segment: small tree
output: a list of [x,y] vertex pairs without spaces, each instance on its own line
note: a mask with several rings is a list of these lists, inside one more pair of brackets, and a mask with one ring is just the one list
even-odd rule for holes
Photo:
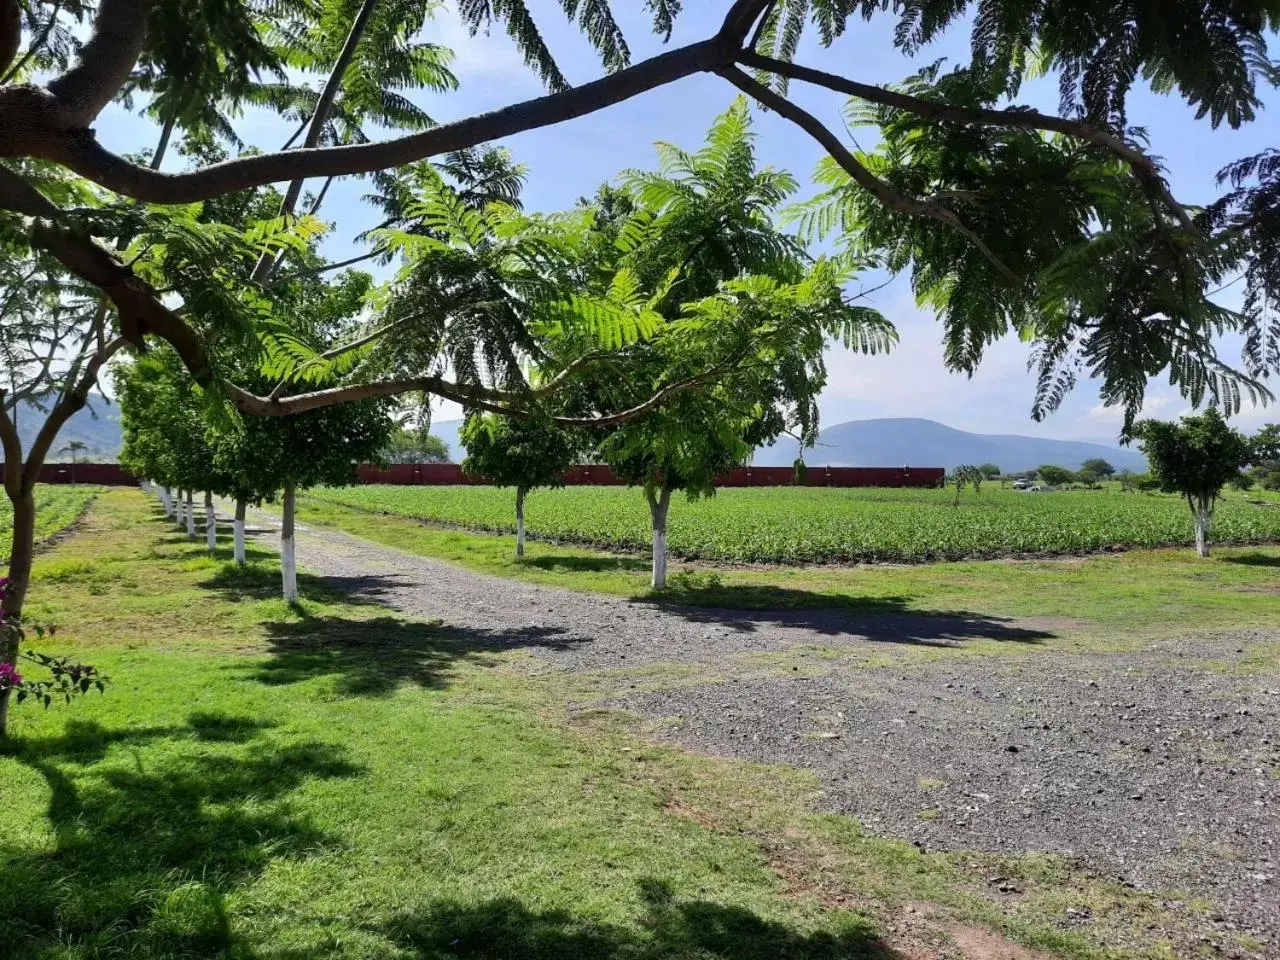
[[1041,465],[1036,472],[1041,480],[1051,486],[1060,486],[1069,483],[1073,476],[1072,471],[1058,465]]
[[1090,473],[1100,478],[1108,479],[1115,475],[1116,471],[1115,467],[1106,460],[1100,457],[1098,458],[1090,458],[1083,462],[1081,466],[1081,473]]
[[978,468],[984,479],[991,480],[998,480],[1002,475],[1002,469],[996,464],[989,462],[981,465]]
[[70,473],[72,485],[76,485],[75,470],[78,460],[78,455],[88,449],[88,445],[82,441],[76,440],[72,440],[66,444],[60,449],[59,453],[70,453],[71,459],[70,461],[71,469]]
[[536,488],[562,486],[565,474],[580,454],[582,445],[578,436],[571,431],[558,427],[548,417],[540,416],[519,419],[491,414],[471,414],[467,419],[460,439],[468,452],[462,464],[463,472],[488,479],[499,487],[515,486],[516,556],[522,558],[525,552],[525,531],[524,504],[527,493]]
[[976,493],[980,492],[981,483],[987,476],[983,467],[971,465],[959,465],[952,472],[951,480],[955,487],[955,499],[953,505],[958,506],[960,493],[966,485],[971,485]]
[[1091,489],[1097,488],[1100,484],[1102,477],[1098,472],[1086,466],[1075,474],[1076,481]]
[[1202,557],[1209,556],[1209,537],[1215,503],[1223,487],[1237,476],[1250,457],[1250,444],[1239,432],[1229,426],[1217,410],[1212,407],[1200,415],[1185,417],[1178,423],[1147,420],[1137,425],[1136,435],[1162,491],[1180,494],[1185,497],[1194,517],[1197,553]]

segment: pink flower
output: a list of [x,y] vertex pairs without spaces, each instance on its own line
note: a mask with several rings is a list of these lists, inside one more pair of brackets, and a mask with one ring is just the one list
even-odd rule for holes
[[22,682],[22,677],[20,673],[14,665],[6,663],[0,663],[0,689],[15,687],[19,686]]

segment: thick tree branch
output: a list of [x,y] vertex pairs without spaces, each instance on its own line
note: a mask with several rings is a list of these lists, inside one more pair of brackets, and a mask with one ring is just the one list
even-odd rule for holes
[[[9,415],[7,409],[7,404],[0,402],[0,441],[4,454],[4,483],[6,492],[11,499],[16,499],[21,493],[22,467],[23,458],[21,442],[16,425]],[[0,391],[0,401],[4,400],[4,391]]]
[[3,69],[13,62],[21,46],[22,20],[22,10],[17,0],[0,0],[0,69]]
[[588,84],[410,135],[377,143],[289,151],[241,157],[188,172],[163,173],[146,169],[107,151],[88,133],[41,132],[36,138],[11,137],[0,143],[0,155],[35,155],[58,162],[99,185],[144,202],[174,204],[198,201],[283,180],[365,173],[398,166],[589,114],[696,73],[718,70],[731,61],[735,50],[718,36],[658,56]]
[[855,182],[887,207],[910,216],[927,218],[942,223],[963,236],[1014,285],[1021,285],[1022,281],[953,211],[936,203],[904,196],[861,164],[844,146],[837,137],[815,117],[774,91],[759,83],[740,69],[732,67],[723,71],[723,76],[745,93],[802,128],[818,141]]
[[967,107],[917,97],[897,91],[856,81],[831,73],[780,60],[746,49],[735,57],[739,63],[789,78],[815,84],[843,94],[904,111],[935,121],[1053,131],[1106,148],[1128,163],[1136,175],[1166,203],[1185,229],[1196,230],[1184,207],[1171,194],[1152,158],[1120,137],[1084,122],[1021,108],[1000,109]]
[[59,103],[59,123],[65,129],[86,129],[126,83],[141,53],[145,39],[149,3],[145,0],[99,0],[93,32],[80,51],[77,63],[65,73],[48,84],[48,89]]

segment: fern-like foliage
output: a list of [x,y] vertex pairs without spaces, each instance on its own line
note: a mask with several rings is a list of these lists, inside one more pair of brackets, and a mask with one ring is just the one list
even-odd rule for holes
[[[1266,327],[1216,305],[1206,293],[1226,281],[1233,262],[1229,250],[1181,227],[1110,154],[1095,148],[1033,132],[974,126],[930,124],[904,112],[854,103],[847,114],[851,124],[875,124],[884,139],[878,150],[859,156],[868,168],[906,196],[932,200],[952,209],[1014,275],[1012,280],[962,236],[885,209],[829,158],[821,161],[816,176],[823,192],[789,211],[805,239],[839,235],[849,256],[908,273],[920,304],[936,311],[943,322],[946,362],[954,369],[972,373],[992,342],[1014,332],[1030,344],[1038,388],[1031,414],[1038,420],[1056,408],[1081,376],[1097,378],[1103,402],[1123,407],[1129,429],[1152,377],[1165,376],[1193,402],[1210,399],[1232,411],[1246,398],[1267,396],[1260,379],[1265,363],[1237,370],[1217,357],[1216,342],[1226,331],[1260,331]],[[960,69],[943,75],[937,64],[903,84],[913,95],[975,105],[989,104],[995,95],[985,74]],[[1231,206],[1215,213],[1222,227],[1240,212]]]

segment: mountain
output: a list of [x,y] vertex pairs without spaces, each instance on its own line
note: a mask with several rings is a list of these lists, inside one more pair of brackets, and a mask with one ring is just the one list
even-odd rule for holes
[[[1068,441],[1013,435],[981,435],[958,430],[930,420],[910,418],[885,418],[844,422],[822,430],[815,448],[805,452],[805,460],[812,465],[853,466],[942,466],[950,469],[959,464],[995,463],[1006,473],[1028,471],[1046,463],[1077,470],[1086,459],[1101,457],[1120,470],[1146,471],[1146,459],[1135,449],[1082,441]],[[758,450],[753,463],[758,466],[788,466],[795,460],[798,444],[787,438],[770,447]]]
[[[71,452],[62,452],[69,442],[78,441],[86,444],[87,450],[77,454],[77,459],[99,462],[116,460],[120,453],[122,438],[118,406],[108,405],[104,398],[99,395],[90,399],[89,404],[72,416],[59,432],[51,451],[49,461],[70,461]],[[38,431],[45,421],[45,413],[27,403],[18,412],[18,427],[24,450],[28,450]]]

